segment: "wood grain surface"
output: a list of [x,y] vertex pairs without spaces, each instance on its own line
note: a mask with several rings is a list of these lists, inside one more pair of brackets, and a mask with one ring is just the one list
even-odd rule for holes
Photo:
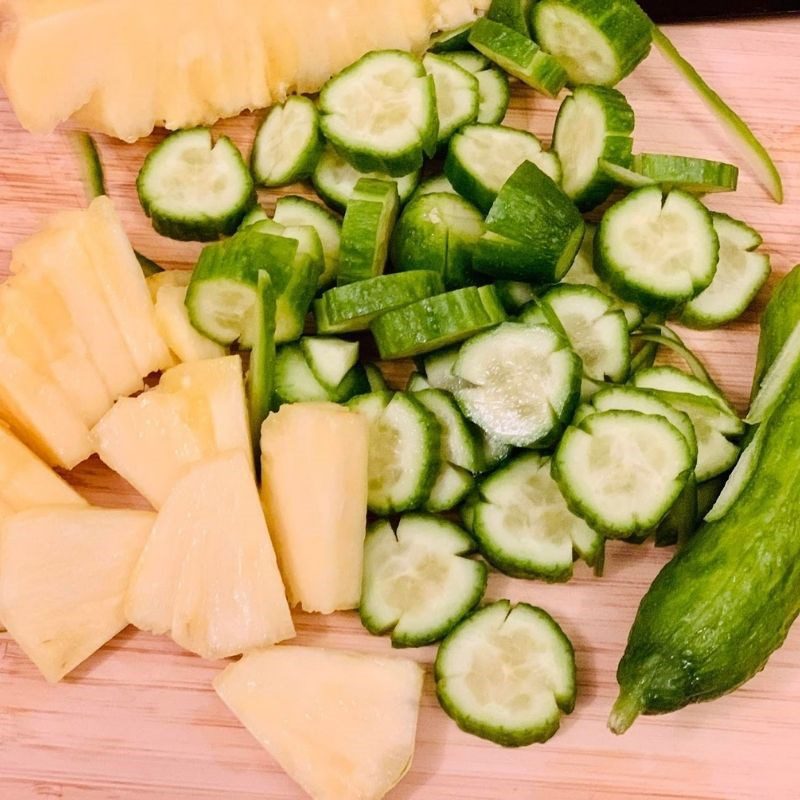
[[[800,796],[797,760],[800,734],[800,629],[795,629],[761,674],[729,697],[667,716],[640,719],[624,737],[614,738],[604,724],[616,691],[614,672],[640,597],[671,552],[614,543],[608,549],[606,575],[597,580],[580,564],[571,583],[556,586],[492,576],[488,596],[539,603],[558,618],[576,646],[579,674],[578,708],[547,745],[508,751],[464,734],[437,707],[428,673],[412,770],[391,796],[394,800],[451,798],[460,800],[661,798],[789,800]],[[7,635],[0,635],[0,799],[54,798],[77,800],[300,798],[302,793],[229,713],[211,690],[211,680],[224,664],[204,662],[166,640],[128,629],[58,686],[48,686]],[[800,18],[782,20],[681,27],[668,32],[712,84],[747,118],[778,161],[786,184],[786,204],[777,207],[744,169],[738,193],[709,199],[710,206],[745,219],[762,233],[775,266],[773,281],[800,259]],[[10,248],[35,230],[48,213],[84,203],[76,162],[63,132],[37,139],[20,130],[5,98],[0,95],[0,275],[7,274]],[[656,53],[622,87],[637,112],[636,149],[735,159],[735,153],[698,102]],[[190,267],[200,247],[157,238],[137,204],[134,177],[155,137],[132,146],[99,139],[109,186],[135,247],[169,266]],[[757,321],[767,290],[743,319],[722,331],[689,335],[715,377],[741,409],[748,394],[757,339]],[[298,642],[373,652],[391,652],[388,642],[363,632],[354,612],[324,617],[297,614]],[[93,503],[145,507],[145,502],[94,459],[67,476]],[[517,88],[508,121],[549,139],[557,104]],[[218,125],[248,151],[258,119],[246,116]],[[404,654],[430,664],[435,651],[428,648]],[[400,381],[406,368],[393,364],[393,377]]]

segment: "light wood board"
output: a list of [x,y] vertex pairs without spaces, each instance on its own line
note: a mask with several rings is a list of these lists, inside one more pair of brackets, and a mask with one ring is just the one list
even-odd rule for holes
[[[437,707],[428,673],[412,771],[391,795],[394,800],[533,798],[567,800],[656,797],[663,798],[786,800],[800,796],[797,762],[800,735],[800,630],[795,629],[763,673],[729,697],[665,717],[640,719],[626,736],[614,738],[604,726],[616,689],[614,672],[639,600],[670,551],[612,543],[604,578],[596,579],[580,564],[571,583],[556,586],[492,576],[488,597],[531,601],[554,613],[576,646],[579,675],[578,706],[549,744],[507,751],[462,733]],[[0,796],[5,800],[51,797],[78,800],[299,798],[303,794],[237,723],[211,690],[212,677],[223,667],[185,653],[168,641],[128,629],[57,687],[48,686],[7,635],[0,635]],[[762,232],[778,277],[800,259],[800,18],[674,28],[669,33],[711,83],[745,116],[779,162],[786,185],[786,204],[776,206],[744,169],[738,193],[709,199],[710,206],[744,219]],[[76,162],[63,133],[37,139],[20,130],[5,98],[0,95],[0,275],[7,274],[10,249],[56,210],[84,203]],[[736,159],[736,155],[707,114],[656,53],[621,87],[637,111],[636,149]],[[156,137],[130,146],[99,138],[110,191],[136,248],[169,266],[190,266],[200,247],[157,238],[139,207],[133,190],[136,172]],[[717,380],[741,409],[745,403],[753,370],[758,315],[768,291],[742,320],[722,331],[689,335]],[[299,642],[373,652],[391,652],[388,643],[363,631],[354,612],[325,617],[297,615]],[[146,504],[120,480],[92,459],[69,478],[93,502],[106,506]],[[549,139],[556,104],[517,88],[508,121]],[[247,116],[218,125],[248,151],[258,119]],[[434,651],[428,648],[403,654],[430,664]]]

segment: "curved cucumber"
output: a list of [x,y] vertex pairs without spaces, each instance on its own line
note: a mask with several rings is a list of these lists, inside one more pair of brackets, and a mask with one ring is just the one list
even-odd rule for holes
[[483,124],[498,124],[502,122],[507,112],[510,102],[510,88],[507,76],[500,69],[490,68],[478,72],[475,74],[479,87],[479,102],[476,122]]
[[731,164],[704,159],[683,156],[647,153],[640,153],[633,156],[632,169],[667,190],[676,188],[696,194],[733,191],[737,188],[739,169]]
[[106,190],[103,169],[96,143],[90,135],[82,131],[70,131],[69,138],[79,159],[86,199],[90,202],[97,197],[106,194]]
[[477,78],[470,72],[462,68],[451,60],[429,53],[423,59],[423,65],[433,80],[435,88],[437,113],[439,122],[437,144],[441,146],[447,142],[454,132],[465,125],[476,121],[479,109],[479,86]]

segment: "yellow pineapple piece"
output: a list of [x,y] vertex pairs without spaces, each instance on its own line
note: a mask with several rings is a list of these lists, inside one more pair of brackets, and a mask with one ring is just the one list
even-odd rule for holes
[[123,610],[123,599],[132,572],[156,515],[149,512],[90,508],[49,507],[22,512],[6,519],[0,528],[0,614],[10,634],[49,682],[57,682],[95,652],[127,625]]
[[279,646],[248,654],[216,677],[214,687],[219,696],[256,739],[314,800],[379,800],[402,779],[412,762],[423,676],[421,666],[407,659],[377,657],[313,647]]
[[169,269],[153,274],[146,278],[146,282],[152,302],[156,303],[158,291],[164,286],[177,287],[188,287],[190,282],[192,273],[190,270],[174,269]]
[[291,605],[300,604],[305,611],[327,613],[357,607],[360,599],[367,504],[368,423],[364,417],[332,403],[300,403],[284,406],[264,421],[261,437],[262,465],[262,500]]
[[129,620],[138,627],[157,633],[170,633],[176,643],[206,658],[224,658],[294,637],[294,629],[252,471],[243,451],[233,451],[198,462],[178,481],[160,511],[129,588],[125,608]]

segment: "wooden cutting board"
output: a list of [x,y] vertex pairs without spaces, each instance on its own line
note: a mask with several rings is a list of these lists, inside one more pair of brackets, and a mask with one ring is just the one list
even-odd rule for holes
[[[614,738],[604,725],[616,691],[614,673],[641,595],[672,552],[616,543],[609,545],[605,577],[596,579],[580,564],[571,583],[556,586],[492,576],[487,597],[531,601],[554,613],[576,646],[580,691],[576,710],[549,744],[508,751],[464,734],[437,707],[428,670],[413,768],[391,797],[436,800],[664,798],[786,800],[800,796],[796,757],[800,739],[800,629],[795,629],[763,673],[729,697],[665,717],[640,719],[624,737]],[[7,635],[0,635],[0,799],[9,800],[49,797],[76,800],[300,798],[302,793],[229,713],[210,688],[222,664],[201,661],[165,640],[128,629],[58,686],[48,686]],[[779,162],[785,180],[787,203],[777,207],[744,169],[738,193],[709,199],[711,207],[743,218],[762,232],[778,278],[800,259],[800,19],[681,27],[669,33],[711,83],[742,113]],[[63,133],[37,139],[20,130],[4,97],[0,96],[0,274],[7,274],[10,249],[55,210],[84,203],[75,160]],[[637,112],[636,149],[733,159],[735,154],[699,104],[655,53],[622,87]],[[154,139],[127,146],[100,138],[109,187],[135,246],[164,265],[190,267],[200,247],[157,238],[137,204],[133,180]],[[689,335],[716,379],[741,409],[745,405],[753,368],[758,319],[767,291],[743,320],[722,331]],[[353,612],[324,617],[298,614],[298,642],[390,654],[388,641],[367,635]],[[68,477],[94,503],[110,506],[146,504],[128,487],[93,459]],[[508,120],[549,139],[556,104],[518,88]],[[248,151],[258,119],[251,115],[218,125]],[[430,665],[435,650],[428,648],[404,654]],[[393,364],[392,375],[400,381],[407,369]]]

